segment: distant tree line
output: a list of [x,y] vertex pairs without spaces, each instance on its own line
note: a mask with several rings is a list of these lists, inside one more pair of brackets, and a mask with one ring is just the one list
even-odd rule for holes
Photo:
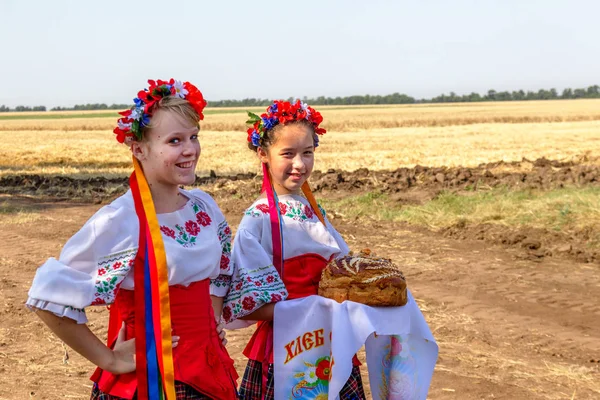
[[[304,97],[304,101],[311,105],[361,105],[435,103],[506,101],[546,100],[563,99],[600,98],[600,86],[594,84],[586,89],[582,88],[574,89],[566,88],[559,94],[557,90],[553,88],[549,90],[543,89],[536,91],[506,91],[498,92],[493,89],[482,95],[477,93],[461,95],[452,92],[429,99],[416,99],[405,94],[395,93],[388,95],[358,95],[343,97],[326,97],[322,96],[311,99]],[[264,99],[249,98],[241,100],[231,100],[209,101],[210,107],[249,107],[268,106],[272,99]],[[77,105],[73,107],[54,107],[49,111],[96,110],[121,110],[130,108],[131,104],[117,104],[107,105],[103,103]],[[28,107],[24,106],[18,106],[13,109],[1,104],[0,112],[19,111],[47,111],[45,106]],[[289,98],[290,102],[295,98]]]
[[[345,97],[326,97],[322,96],[310,99],[305,97],[301,99],[310,105],[340,105],[391,104],[413,104],[421,101],[404,94],[396,93],[388,95],[356,95]],[[231,100],[209,101],[209,107],[247,107],[266,106],[270,105],[273,99],[260,99],[250,98],[241,100]],[[297,98],[289,97],[287,101],[293,101]]]
[[90,103],[82,105],[76,105],[73,107],[54,107],[49,111],[66,111],[89,110],[122,110],[130,108],[132,104],[116,104],[108,105],[103,103],[99,103],[89,104]]
[[477,93],[473,93],[460,96],[451,91],[449,95],[443,94],[428,100],[422,100],[419,102],[428,103],[468,102],[495,101],[516,101],[539,100],[568,99],[591,98],[600,98],[600,86],[594,85],[584,89],[577,89],[565,88],[560,95],[557,90],[553,88],[549,90],[541,89],[537,91],[528,91],[526,92],[522,90],[509,92],[508,91],[498,92],[494,90],[489,90],[486,95],[481,95]]
[[34,111],[47,111],[46,107],[44,106],[33,106],[35,107],[23,106],[21,105],[16,107],[12,109],[4,105],[0,105],[0,112],[13,112]]

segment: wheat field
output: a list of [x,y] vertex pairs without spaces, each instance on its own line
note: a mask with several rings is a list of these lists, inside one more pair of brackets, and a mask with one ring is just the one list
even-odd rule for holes
[[[418,165],[437,166],[475,166],[482,163],[500,161],[519,161],[523,158],[534,159],[541,157],[559,160],[580,160],[597,159],[600,146],[600,100],[552,101],[461,104],[435,104],[396,106],[318,107],[323,114],[328,132],[323,138],[317,152],[316,169],[325,170],[332,168],[351,171],[363,167],[374,169],[393,169]],[[10,113],[0,116],[0,176],[19,174],[35,174],[85,176],[121,176],[131,171],[130,151],[115,141],[112,131],[116,118],[112,112],[86,112]],[[208,109],[201,131],[202,156],[198,168],[198,175],[208,174],[210,170],[223,174],[258,172],[256,157],[246,148],[245,115],[242,109]]]

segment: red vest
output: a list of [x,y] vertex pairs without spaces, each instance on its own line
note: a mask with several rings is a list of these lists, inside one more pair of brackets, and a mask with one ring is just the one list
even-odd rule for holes
[[[236,400],[236,381],[238,376],[235,370],[233,361],[229,356],[216,331],[216,323],[209,293],[210,280],[206,279],[192,284],[186,287],[181,285],[170,286],[169,290],[173,335],[180,337],[178,346],[173,349],[175,380],[187,384],[206,396],[220,400]],[[132,400],[137,388],[137,380],[135,372],[121,375],[116,375],[98,368],[91,379],[98,384],[100,391],[111,395]],[[119,326],[125,320],[127,340],[135,337],[134,292],[130,290],[119,290],[115,303],[111,307],[110,324]],[[113,327],[108,332],[116,331]],[[110,346],[114,345],[114,339]]]

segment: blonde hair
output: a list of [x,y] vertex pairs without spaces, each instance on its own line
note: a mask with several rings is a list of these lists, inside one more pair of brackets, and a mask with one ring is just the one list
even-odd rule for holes
[[[171,111],[188,121],[198,126],[200,119],[198,114],[191,104],[185,99],[175,96],[168,96],[162,98],[154,104],[150,110],[149,110],[152,116],[159,110]],[[153,117],[151,116],[149,124],[141,128],[142,140],[145,138],[145,132],[153,128],[154,126],[153,121]]]

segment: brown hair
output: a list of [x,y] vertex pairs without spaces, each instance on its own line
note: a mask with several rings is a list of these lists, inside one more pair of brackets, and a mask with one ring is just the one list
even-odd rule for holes
[[[297,125],[301,125],[306,127],[312,132],[313,136],[313,140],[316,146],[318,142],[318,138],[316,133],[315,133],[313,124],[307,120],[303,119],[289,122],[285,124],[279,124],[272,128],[266,131],[263,136],[259,139],[259,146],[266,150],[277,141],[277,133],[286,126]],[[252,151],[256,153],[257,149],[251,141],[247,142],[248,148]]]
[[[175,96],[168,96],[162,98],[153,105],[150,111],[152,115],[159,110],[171,111],[188,121],[191,122],[197,126],[199,126],[199,121],[200,119],[198,113],[188,101],[182,98]],[[145,138],[145,132],[153,128],[154,126],[152,117],[150,117],[150,123],[147,125],[141,128],[142,140]]]

